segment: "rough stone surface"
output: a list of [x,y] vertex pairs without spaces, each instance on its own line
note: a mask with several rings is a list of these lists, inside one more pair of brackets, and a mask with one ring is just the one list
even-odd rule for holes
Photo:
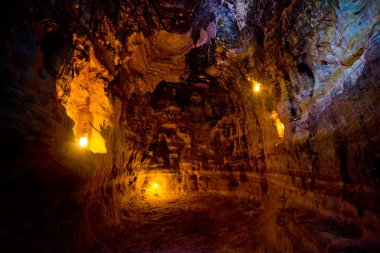
[[[378,252],[380,233],[380,153],[379,28],[380,6],[377,0],[311,1],[307,0],[269,1],[234,0],[90,1],[29,1],[18,0],[3,9],[0,18],[0,185],[1,189],[0,248],[7,252]],[[89,144],[85,149],[77,146],[86,122]],[[254,86],[260,83],[260,91],[254,92]]]

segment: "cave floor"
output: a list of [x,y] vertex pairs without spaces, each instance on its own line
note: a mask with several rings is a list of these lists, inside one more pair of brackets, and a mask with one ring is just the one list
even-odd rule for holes
[[123,211],[123,218],[122,225],[116,235],[111,236],[109,241],[105,240],[103,245],[107,245],[107,249],[103,248],[100,252],[197,252],[254,252],[258,247],[258,237],[251,231],[258,231],[258,219],[263,212],[258,201],[210,194],[190,194],[179,197],[169,197],[161,198],[160,196],[147,199],[143,201],[130,201]]
[[258,200],[218,194],[193,193],[184,195],[169,195],[149,196],[145,199],[137,198],[129,200],[121,212],[121,223],[117,230],[107,234],[103,238],[91,252],[100,253],[141,253],[145,252],[178,253],[187,252],[196,253],[205,252],[209,253],[218,252],[228,253],[259,252],[277,252],[275,243],[286,252],[379,252],[378,237],[369,235],[358,225],[354,223],[335,218],[327,218],[319,215],[311,209],[294,208],[283,209],[279,214],[277,210],[269,210],[265,211]]
[[[258,200],[228,195],[197,193],[178,195],[171,195],[147,196],[143,198],[135,196],[124,202],[123,207],[115,218],[121,222],[110,226],[101,218],[92,220],[91,226],[83,225],[82,210],[74,206],[63,209],[60,216],[49,208],[43,211],[51,216],[36,215],[32,212],[29,216],[25,216],[29,211],[24,208],[25,213],[12,212],[3,214],[0,224],[5,230],[0,229],[0,243],[6,248],[0,252],[50,252],[133,253],[155,252],[176,253],[189,252],[193,253],[202,252],[232,252],[236,253],[245,252],[278,252],[278,247],[283,252],[380,252],[379,233],[376,229],[377,225],[369,219],[363,227],[353,220],[322,216],[312,210],[299,207],[278,209],[272,208],[264,210]],[[83,250],[71,250],[86,236],[94,235],[94,241]],[[22,227],[12,226],[16,219],[19,221],[25,217]],[[91,229],[75,231],[82,227]]]

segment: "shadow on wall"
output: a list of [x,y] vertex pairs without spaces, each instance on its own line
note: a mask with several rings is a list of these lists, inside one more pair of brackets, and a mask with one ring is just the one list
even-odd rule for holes
[[62,61],[65,49],[66,42],[66,38],[65,37],[62,33],[58,32],[49,32],[44,38],[42,42],[42,51],[44,55],[44,65],[46,69],[53,77],[57,78],[58,73],[59,71],[59,67]]
[[312,97],[314,92],[314,88],[315,80],[313,73],[309,67],[305,64],[303,63],[299,63],[298,65],[297,63],[297,68],[300,75],[300,79],[302,86],[300,91],[302,96],[305,97]]

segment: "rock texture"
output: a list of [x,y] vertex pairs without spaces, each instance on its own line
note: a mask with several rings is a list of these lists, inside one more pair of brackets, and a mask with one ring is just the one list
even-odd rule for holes
[[[379,192],[380,168],[379,112],[380,108],[379,26],[380,6],[376,0],[311,1],[307,0],[269,1],[234,0],[90,1],[19,1],[13,2],[1,15],[0,98],[0,178],[2,205],[0,223],[1,244],[6,252],[332,252],[378,252],[380,248]],[[88,138],[88,147],[80,148],[77,141],[85,134]]]

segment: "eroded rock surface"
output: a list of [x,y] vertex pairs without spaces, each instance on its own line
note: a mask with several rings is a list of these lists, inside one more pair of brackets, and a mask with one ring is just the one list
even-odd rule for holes
[[[180,0],[144,1],[35,1],[31,3],[20,0],[11,3],[1,14],[0,99],[0,181],[2,198],[0,236],[6,252],[111,252],[288,252],[378,252],[380,248],[379,200],[380,158],[379,26],[380,8],[378,1],[319,1],[297,0],[282,1],[218,0],[185,1]],[[89,138],[85,149],[77,145],[82,136]],[[183,244],[174,241],[180,238]]]

